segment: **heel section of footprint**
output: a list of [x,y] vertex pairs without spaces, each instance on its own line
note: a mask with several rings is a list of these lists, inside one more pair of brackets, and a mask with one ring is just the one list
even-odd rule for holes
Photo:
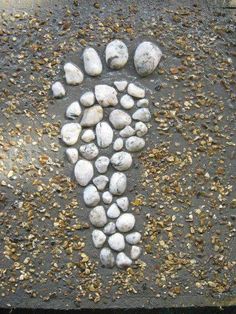
[[[89,219],[91,223],[95,228],[92,233],[92,240],[95,247],[100,249],[100,261],[103,266],[111,268],[115,265],[120,268],[128,267],[141,256],[141,247],[136,245],[141,241],[141,233],[135,230],[135,216],[129,212],[129,198],[124,195],[128,184],[126,173],[132,166],[133,161],[132,154],[140,151],[146,146],[144,137],[148,131],[148,123],[152,117],[148,108],[149,101],[145,96],[145,88],[124,79],[119,81],[114,81],[112,86],[104,84],[96,84],[94,89],[86,92],[68,106],[66,112],[66,117],[72,121],[63,125],[61,131],[61,139],[67,145],[66,154],[69,162],[74,165],[74,176],[79,185],[84,188],[83,195],[84,203],[90,208]],[[144,77],[154,72],[160,61],[162,53],[156,44],[149,42],[142,42],[136,49],[134,55],[134,66],[139,76]],[[129,57],[128,49],[124,42],[117,39],[108,44],[105,50],[105,59],[109,68],[117,71],[125,66]],[[103,67],[100,57],[94,48],[86,48],[82,55],[85,74],[95,77],[102,75]],[[79,85],[85,80],[84,72],[75,64],[69,62],[64,65],[66,85]],[[66,94],[66,90],[61,82],[55,82],[52,86],[52,93],[55,98],[63,98]],[[111,146],[114,152],[111,156],[105,156],[102,150]],[[109,121],[104,121],[106,107],[109,107]],[[110,167],[115,170],[109,179],[107,172]],[[132,115],[128,112],[136,107],[136,109]],[[79,143],[79,147],[71,147]],[[121,109],[116,109],[117,104]]]

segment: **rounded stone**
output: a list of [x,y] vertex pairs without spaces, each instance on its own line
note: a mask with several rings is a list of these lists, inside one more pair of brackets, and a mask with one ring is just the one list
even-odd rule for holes
[[148,130],[147,125],[140,121],[136,123],[135,126],[136,135],[140,137],[141,137],[147,134]]
[[108,243],[111,248],[116,251],[117,251],[121,252],[120,251],[124,250],[125,246],[125,242],[124,237],[123,235],[119,233],[114,233],[116,234],[112,234],[108,239]]
[[135,49],[134,59],[134,63],[137,73],[141,76],[146,76],[152,73],[156,68],[159,63],[162,56],[162,53],[158,46],[151,42],[144,42],[140,44],[139,44],[136,50]]
[[98,105],[95,105],[91,107],[84,110],[83,116],[82,119],[80,123],[82,127],[90,127],[95,125],[103,119],[103,109],[102,107]]
[[147,107],[149,104],[149,100],[145,98],[138,100],[136,104],[137,107]]
[[97,147],[94,143],[90,143],[90,144],[81,145],[79,149],[80,153],[84,158],[88,160],[92,160],[92,159],[96,158],[99,152],[98,148]]
[[141,248],[137,246],[132,246],[131,248],[130,255],[133,260],[136,260],[140,257],[141,253]]
[[84,201],[87,206],[92,207],[97,205],[100,201],[100,197],[99,193],[97,189],[94,185],[90,184],[84,189],[83,196]]
[[66,92],[64,87],[61,82],[55,82],[54,84],[53,82],[51,89],[52,89],[53,97],[56,98],[61,98],[65,96]]
[[94,48],[86,48],[83,53],[83,57],[84,67],[86,73],[91,76],[97,76],[101,74],[102,72],[102,63],[100,58],[98,54]]
[[133,83],[130,83],[127,90],[128,94],[136,98],[144,98],[145,96],[145,90],[142,88],[138,86]]
[[104,173],[107,171],[110,161],[108,157],[104,156],[100,156],[95,162],[95,166],[98,172],[103,174]]
[[121,137],[126,138],[134,135],[135,134],[135,130],[129,125],[125,127],[125,128],[121,130],[119,134]]
[[89,129],[88,129],[84,131],[81,137],[81,138],[84,142],[88,143],[94,140],[95,138],[95,134],[93,130]]
[[117,109],[116,109],[112,111],[109,116],[109,119],[111,123],[115,129],[122,129],[126,126],[130,124],[131,124],[132,120],[129,114],[121,110]]
[[80,116],[81,114],[81,109],[80,105],[78,101],[74,101],[76,102],[71,103],[68,107],[66,111],[66,117],[70,119],[74,119]]
[[120,103],[123,108],[129,110],[127,109],[131,109],[134,105],[134,100],[130,95],[126,94],[127,95],[123,95],[120,100]]
[[121,232],[128,232],[133,229],[133,228],[135,224],[135,218],[133,214],[129,213],[124,213],[117,219],[116,224],[117,229]]
[[123,92],[126,88],[128,84],[129,83],[125,80],[121,80],[123,81],[114,81],[114,84],[115,86],[119,92]]
[[117,267],[121,268],[125,268],[129,267],[132,263],[132,261],[125,253],[121,252],[119,254],[118,252],[116,259],[116,263]]
[[121,195],[125,192],[127,185],[127,178],[125,174],[120,172],[115,172],[111,177],[109,187],[110,192],[114,195]]
[[113,198],[112,194],[108,191],[105,191],[102,195],[102,199],[105,204],[111,204],[113,199]]
[[108,235],[114,234],[116,231],[116,226],[114,222],[110,222],[104,227],[103,232]]
[[89,219],[92,225],[93,225],[100,228],[105,226],[107,222],[107,219],[105,210],[103,206],[97,206],[91,210],[89,215]]
[[136,110],[132,116],[132,117],[134,120],[138,120],[143,122],[147,122],[150,121],[151,117],[151,114],[148,108],[141,108],[137,110]]
[[141,150],[143,150],[141,149],[145,146],[145,142],[144,139],[136,136],[132,136],[130,137],[126,140],[125,145],[126,149],[130,152],[137,152]]
[[95,85],[95,96],[99,104],[103,107],[114,106],[118,104],[117,93],[117,91],[112,87],[108,85],[105,84]]
[[78,160],[79,154],[78,155],[78,150],[75,148],[67,148],[66,151],[67,158],[68,160],[71,164],[75,164]]
[[78,66],[70,62],[69,62],[64,65],[65,76],[67,84],[72,85],[76,85],[81,84],[84,78],[83,72],[81,70]]
[[96,186],[99,191],[103,191],[104,190],[106,186],[109,181],[108,177],[104,175],[100,175],[96,177],[93,180],[94,185]]
[[130,168],[132,164],[132,157],[129,153],[122,151],[123,152],[118,152],[112,155],[111,160],[110,160],[112,165],[115,169],[120,171],[124,171]]
[[113,267],[115,263],[115,259],[113,254],[111,250],[108,248],[103,248],[100,253],[100,260],[102,265],[108,268],[112,268]]
[[89,92],[86,92],[81,96],[80,101],[82,105],[86,107],[90,107],[90,106],[94,105],[95,101],[95,97],[93,92],[91,91],[87,91]]
[[98,229],[94,230],[93,230],[92,234],[92,238],[94,246],[97,248],[101,248],[105,242],[106,240],[106,235],[100,230],[96,230]]
[[118,138],[114,141],[113,146],[113,148],[115,151],[119,151],[123,148],[124,144],[124,142],[122,138]]
[[107,65],[112,69],[116,69],[116,70],[121,68],[124,67],[128,60],[129,55],[128,53],[128,49],[124,42],[120,41],[122,40],[114,40],[107,45],[105,52],[105,56]]
[[64,125],[61,130],[61,137],[64,143],[69,146],[76,144],[76,142],[77,142],[82,129],[80,124],[78,123],[68,123]]
[[120,211],[118,207],[114,202],[108,209],[107,212],[107,216],[110,218],[114,219],[118,217],[119,217],[120,213]]
[[141,234],[138,232],[133,232],[131,233],[126,235],[125,238],[128,243],[132,245],[134,245],[140,242],[141,238]]
[[128,210],[129,202],[128,197],[119,197],[121,198],[117,198],[116,202],[118,206],[122,211],[126,211]]
[[76,180],[81,186],[85,186],[89,183],[92,178],[94,174],[93,166],[91,162],[83,159],[80,159],[76,164],[74,169],[74,173]]

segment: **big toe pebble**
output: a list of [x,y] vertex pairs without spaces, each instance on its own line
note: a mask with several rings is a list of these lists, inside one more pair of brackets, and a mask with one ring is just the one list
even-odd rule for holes
[[128,60],[128,49],[126,45],[120,40],[114,40],[108,44],[105,51],[106,62],[108,66],[112,69],[119,69],[123,67],[124,67]]
[[116,224],[117,229],[121,232],[127,232],[133,229],[133,228],[135,224],[135,218],[133,214],[129,213],[124,213],[117,219]]

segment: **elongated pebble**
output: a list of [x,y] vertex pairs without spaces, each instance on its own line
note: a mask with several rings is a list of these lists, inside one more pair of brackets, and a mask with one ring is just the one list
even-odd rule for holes
[[100,253],[100,260],[102,265],[108,268],[112,268],[113,267],[115,263],[115,259],[113,254],[111,250],[108,248],[103,248]]
[[128,85],[128,89],[127,90],[129,95],[130,95],[136,98],[144,98],[145,96],[145,90],[142,88],[138,86],[133,83],[131,83]]
[[74,174],[77,182],[82,186],[86,186],[91,180],[94,174],[93,166],[91,162],[83,159],[80,159],[76,164],[74,170]]
[[86,73],[91,76],[97,76],[101,74],[102,72],[102,63],[100,58],[97,52],[94,48],[86,48],[83,53],[83,57],[84,67]]

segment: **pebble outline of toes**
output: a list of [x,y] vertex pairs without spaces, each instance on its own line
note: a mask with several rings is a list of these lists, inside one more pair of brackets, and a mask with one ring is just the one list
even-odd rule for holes
[[[147,134],[148,128],[146,124],[152,118],[148,106],[149,102],[145,95],[145,88],[123,80],[113,82],[113,86],[102,84],[95,85],[94,91],[85,92],[78,101],[71,102],[66,111],[66,117],[72,121],[62,125],[60,137],[67,146],[66,155],[69,162],[74,165],[74,173],[77,183],[84,188],[83,196],[86,206],[90,208],[89,218],[91,223],[95,228],[92,233],[92,240],[95,247],[100,249],[100,262],[104,267],[111,268],[115,265],[120,268],[128,267],[141,256],[141,248],[137,245],[141,239],[141,234],[135,230],[135,216],[128,212],[129,206],[129,198],[124,195],[127,185],[126,171],[132,166],[132,154],[141,151],[145,146],[145,141],[143,137]],[[161,50],[153,42],[143,41],[136,49],[134,55],[134,66],[139,76],[143,77],[151,74],[157,67],[162,56]],[[128,47],[120,40],[114,40],[105,47],[105,59],[108,67],[114,70],[119,70],[125,66],[129,57]],[[89,47],[84,50],[82,57],[86,74],[90,76],[99,76],[104,69],[99,55],[95,49]],[[84,79],[84,73],[76,64],[68,62],[64,65],[65,79],[68,85],[80,85]],[[53,98],[63,98],[66,94],[66,90],[61,82],[58,81],[52,84]],[[111,157],[103,156],[102,149],[110,146],[111,144],[114,152]],[[108,122],[103,120],[106,107],[114,108],[110,113]],[[108,167],[112,167],[114,171],[109,179],[106,174]],[[129,257],[124,251],[126,244],[131,246]],[[78,149],[72,146],[76,144],[80,138],[83,143]],[[136,105],[137,109],[130,117],[129,110]],[[114,129],[119,135],[114,140]],[[124,94],[119,100],[117,96],[120,92]],[[94,168],[100,174],[94,177]],[[119,102],[121,109],[115,109]],[[101,206],[101,200],[105,204]],[[134,127],[130,126],[133,121]],[[80,123],[76,122],[80,118]]]

